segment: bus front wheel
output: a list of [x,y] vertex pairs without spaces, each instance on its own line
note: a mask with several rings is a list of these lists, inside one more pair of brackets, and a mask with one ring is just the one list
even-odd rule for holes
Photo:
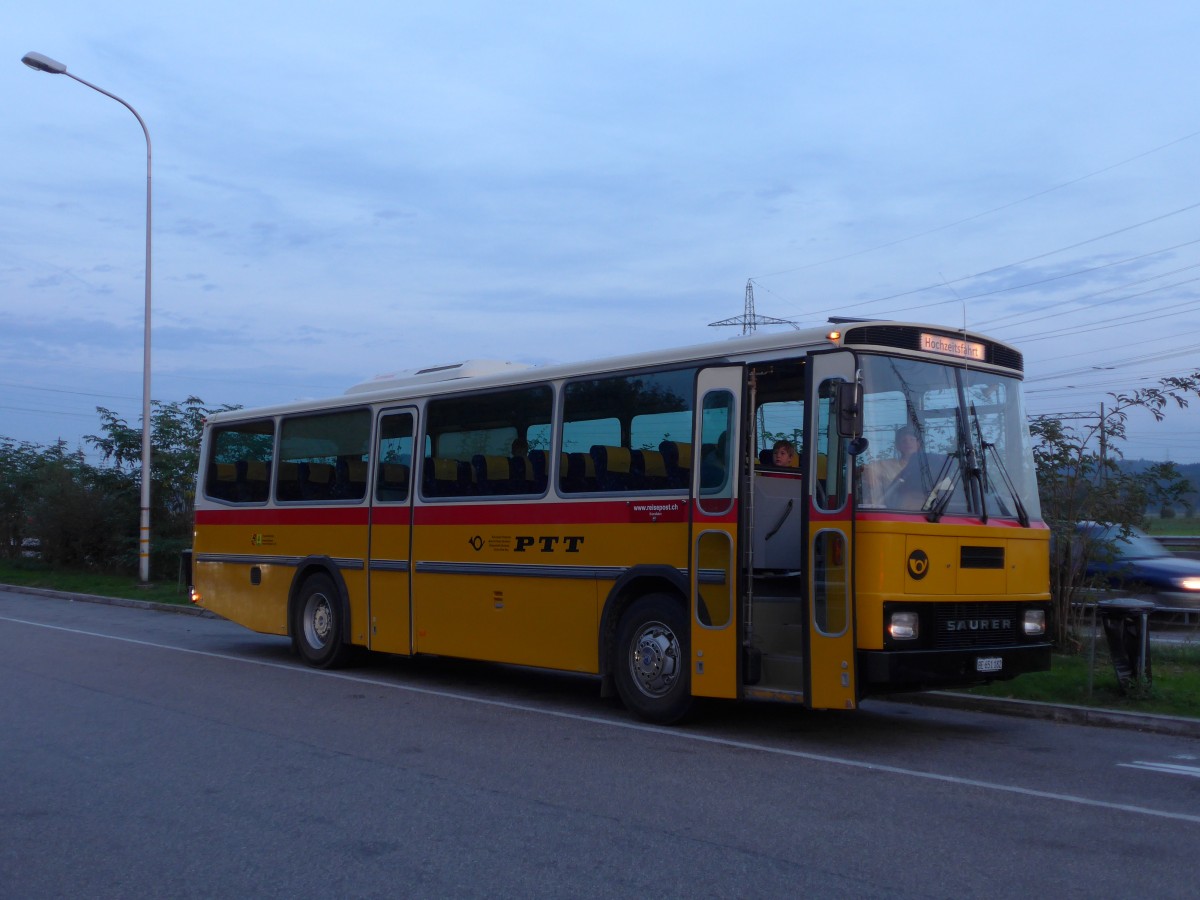
[[346,624],[343,620],[342,607],[336,586],[327,575],[319,574],[307,578],[296,601],[292,631],[293,639],[301,657],[309,665],[320,668],[336,668],[346,661],[350,649],[343,639]]
[[691,709],[688,623],[680,603],[666,594],[650,594],[635,601],[621,618],[615,651],[614,674],[618,692],[625,706],[639,718],[662,724],[680,721]]

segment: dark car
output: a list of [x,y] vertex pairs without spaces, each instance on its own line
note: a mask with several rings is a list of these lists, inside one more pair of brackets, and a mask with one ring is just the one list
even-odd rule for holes
[[1084,522],[1077,526],[1078,531],[1094,542],[1085,574],[1110,587],[1153,600],[1161,607],[1200,608],[1200,561],[1176,555],[1163,548],[1159,542],[1138,528],[1123,536],[1119,526],[1108,526],[1094,522]]

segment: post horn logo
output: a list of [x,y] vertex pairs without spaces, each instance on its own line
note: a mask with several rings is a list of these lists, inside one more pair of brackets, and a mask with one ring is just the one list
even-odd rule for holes
[[907,561],[908,574],[915,580],[920,580],[924,578],[928,571],[929,567],[929,561],[927,556],[924,551],[917,549],[910,554]]

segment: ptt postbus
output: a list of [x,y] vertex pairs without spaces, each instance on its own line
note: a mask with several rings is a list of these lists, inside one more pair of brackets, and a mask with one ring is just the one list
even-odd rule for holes
[[[288,636],[307,664],[334,668],[363,650],[408,656],[427,654],[594,674],[604,695],[615,692],[635,715],[658,723],[680,720],[700,697],[792,701],[815,709],[854,709],[868,695],[977,684],[1050,667],[1048,533],[1040,509],[1021,386],[1023,359],[1016,349],[980,335],[930,325],[833,320],[826,326],[570,365],[535,367],[477,361],[413,370],[373,380],[333,399],[216,414],[204,426],[195,519],[192,595],[197,603],[256,632]],[[794,445],[796,464],[776,465],[775,445]]]

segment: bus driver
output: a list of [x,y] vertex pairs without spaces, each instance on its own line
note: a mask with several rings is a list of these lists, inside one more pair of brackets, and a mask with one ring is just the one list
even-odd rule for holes
[[918,429],[909,423],[896,429],[894,441],[895,458],[878,460],[868,465],[864,471],[864,486],[866,494],[872,504],[903,508],[919,506],[924,498],[924,494],[918,462],[918,456],[922,450],[922,441]]

